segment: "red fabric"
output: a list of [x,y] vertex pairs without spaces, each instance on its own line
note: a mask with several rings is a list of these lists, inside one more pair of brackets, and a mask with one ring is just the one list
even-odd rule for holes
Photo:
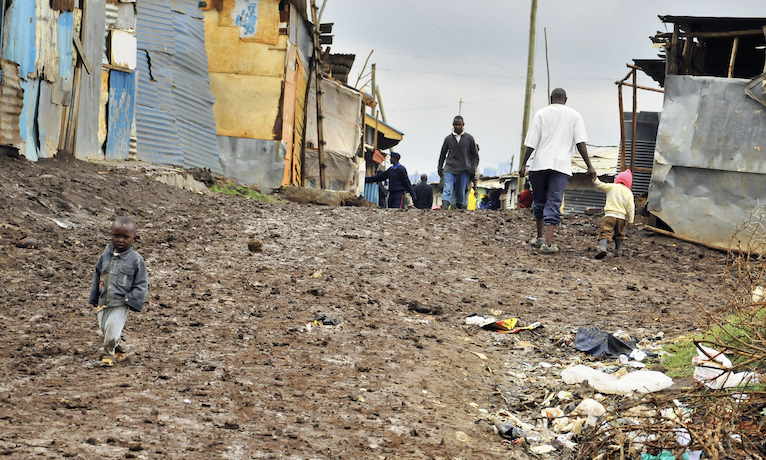
[[528,189],[522,192],[518,199],[519,208],[530,208],[533,201],[533,193]]
[[619,185],[620,183],[624,185],[630,189],[632,189],[632,184],[633,178],[631,170],[627,169],[621,173],[616,176],[614,183]]

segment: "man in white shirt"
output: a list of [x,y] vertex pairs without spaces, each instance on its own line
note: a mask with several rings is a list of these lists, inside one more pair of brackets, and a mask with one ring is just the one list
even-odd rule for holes
[[554,227],[561,223],[561,214],[560,209],[568,180],[571,175],[571,157],[577,149],[588,167],[588,175],[596,174],[587,153],[587,136],[583,119],[577,111],[565,106],[567,99],[566,92],[560,88],[555,88],[551,94],[551,104],[536,113],[525,139],[526,152],[519,174],[523,178],[527,169],[526,163],[534,151],[535,155],[529,167],[529,180],[532,184],[533,194],[532,211],[536,219],[537,236],[531,243],[540,247],[541,252],[550,254],[558,252],[559,248],[552,243]]

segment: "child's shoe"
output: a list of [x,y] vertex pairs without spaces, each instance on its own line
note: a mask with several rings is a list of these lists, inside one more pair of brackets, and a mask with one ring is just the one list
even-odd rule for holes
[[601,239],[600,241],[599,239],[599,244],[597,252],[594,258],[599,260],[605,258],[607,254],[607,248],[608,240],[606,239]]
[[552,243],[551,246],[547,246],[547,245],[543,243],[540,247],[540,252],[546,254],[553,254],[558,252],[559,250],[558,246]]
[[615,240],[615,251],[614,256],[617,257],[622,257],[622,248],[623,240]]
[[545,241],[544,238],[540,237],[538,238],[534,238],[529,241],[529,242],[532,246],[539,247],[543,245]]
[[106,354],[102,354],[100,359],[102,367],[110,367],[114,366],[116,360],[115,356],[110,355]]

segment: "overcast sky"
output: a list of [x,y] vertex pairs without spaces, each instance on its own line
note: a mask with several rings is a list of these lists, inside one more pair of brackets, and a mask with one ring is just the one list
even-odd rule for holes
[[[443,138],[450,133],[452,120],[460,108],[460,98],[467,131],[473,135],[480,147],[481,168],[497,168],[500,163],[512,161],[512,169],[517,171],[523,118],[531,0],[328,0],[322,22],[334,22],[332,53],[356,54],[356,62],[349,77],[349,84],[354,86],[370,51],[375,50],[369,62],[377,64],[377,83],[380,89],[388,123],[405,134],[404,139],[394,150],[400,152],[409,173],[435,173]],[[617,146],[620,138],[617,88],[614,82],[626,76],[633,58],[654,59],[660,50],[653,47],[649,37],[673,28],[659,21],[658,15],[749,17],[766,17],[766,0],[687,0],[630,2],[622,0],[539,0],[534,77],[536,88],[533,100],[532,114],[546,105],[547,84],[544,29],[547,33],[551,88],[562,87],[568,92],[568,105],[583,114],[590,144],[597,146]],[[662,94],[640,90],[638,111],[661,111]],[[639,85],[660,88],[650,77],[639,72]],[[630,93],[626,92],[626,110],[632,107]]]

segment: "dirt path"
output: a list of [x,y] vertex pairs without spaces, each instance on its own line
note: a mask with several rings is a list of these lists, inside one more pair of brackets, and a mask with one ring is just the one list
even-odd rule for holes
[[[512,409],[531,423],[544,396],[565,387],[558,376],[563,365],[586,357],[567,344],[576,326],[599,326],[611,331],[623,329],[638,339],[676,336],[694,330],[698,309],[682,289],[708,305],[721,301],[718,289],[723,254],[638,230],[627,243],[628,257],[594,261],[588,253],[599,227],[599,218],[566,218],[559,232],[560,254],[543,257],[524,242],[531,236],[532,221],[525,211],[429,212],[269,204],[213,194],[196,194],[162,185],[139,170],[89,164],[62,157],[33,164],[20,159],[0,158],[0,303],[0,452],[12,458],[135,458],[444,459],[525,458],[524,448],[503,443],[482,418],[513,403]],[[125,335],[131,349],[128,359],[112,369],[97,366],[100,338],[87,298],[94,264],[107,242],[109,224],[117,214],[132,214],[142,226],[136,248],[145,258],[150,274],[150,297],[143,314],[130,314]],[[545,328],[516,335],[495,334],[464,323],[472,313],[519,318],[524,325],[540,320]],[[306,327],[318,312],[341,321],[339,326]],[[17,248],[14,243],[28,236],[38,239],[35,249]],[[263,241],[261,253],[248,252],[249,240]],[[439,314],[417,313],[412,307]]]

